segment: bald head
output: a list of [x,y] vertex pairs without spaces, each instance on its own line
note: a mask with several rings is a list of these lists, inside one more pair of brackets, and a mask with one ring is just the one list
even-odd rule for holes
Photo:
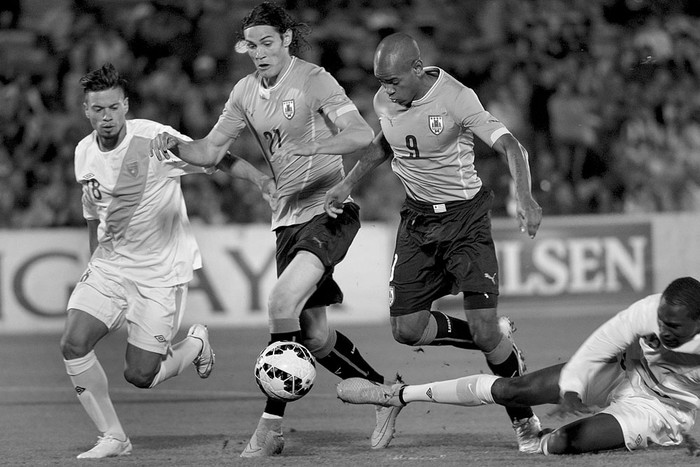
[[374,63],[375,75],[379,71],[380,75],[386,72],[404,72],[410,69],[414,65],[415,61],[420,59],[420,50],[415,40],[410,36],[404,33],[396,33],[388,36],[381,41],[376,50],[374,58]]

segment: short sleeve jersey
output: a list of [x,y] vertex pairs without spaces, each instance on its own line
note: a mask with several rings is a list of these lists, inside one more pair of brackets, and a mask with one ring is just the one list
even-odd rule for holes
[[323,212],[323,199],[326,191],[344,178],[342,157],[338,155],[318,154],[307,157],[293,156],[282,158],[275,153],[289,141],[308,142],[329,137],[338,133],[335,121],[342,113],[358,111],[343,89],[331,75],[322,68],[292,56],[291,63],[271,88],[264,88],[257,72],[244,77],[234,87],[214,129],[231,139],[236,139],[244,128],[248,127],[257,141],[272,172],[280,196],[278,209],[272,215],[272,229],[306,222],[316,215]]
[[483,184],[474,167],[474,134],[490,146],[502,135],[509,133],[503,124],[484,109],[474,91],[461,83],[438,67],[425,67],[426,72],[437,76],[436,81],[423,98],[413,101],[409,108],[390,101],[387,93],[381,89],[374,96],[374,107],[385,138],[393,149],[392,169],[402,182],[409,197],[415,200],[432,204],[468,200],[473,198]]
[[163,287],[186,283],[192,279],[194,269],[201,268],[201,255],[190,226],[180,185],[180,176],[189,173],[203,173],[204,169],[189,165],[175,157],[164,163],[148,156],[150,140],[162,131],[184,139],[190,139],[168,126],[144,119],[126,120],[126,137],[114,150],[103,152],[99,148],[94,131],[78,143],[75,152],[75,175],[82,188],[83,216],[89,220],[99,220],[98,235],[99,244],[91,259],[91,265],[120,275],[147,286]]

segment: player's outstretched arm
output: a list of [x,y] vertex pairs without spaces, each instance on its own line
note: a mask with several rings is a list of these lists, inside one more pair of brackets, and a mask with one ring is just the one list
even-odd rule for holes
[[531,176],[527,151],[519,142],[515,137],[510,134],[504,134],[496,141],[492,147],[496,152],[507,159],[511,175],[515,184],[517,211],[517,216],[522,232],[526,231],[531,238],[534,238],[540,225],[542,218],[542,210],[538,203],[533,199],[531,188]]
[[306,143],[291,141],[285,142],[283,146],[274,155],[282,157],[294,155],[299,156],[311,156],[317,154],[347,155],[368,146],[372,142],[373,132],[371,128],[357,111],[350,111],[339,116],[334,122],[339,132],[333,136]]
[[275,211],[278,200],[278,196],[276,184],[274,178],[266,174],[259,170],[247,161],[239,156],[227,152],[222,160],[218,163],[216,167],[236,179],[246,180],[256,185],[261,192],[264,199],[270,203],[271,208]]
[[184,161],[190,164],[203,167],[212,167],[219,163],[225,155],[231,142],[229,138],[213,130],[205,138],[197,140],[187,141],[165,132],[159,134],[151,140],[150,144],[149,153],[151,157],[155,157],[159,160],[170,159],[169,151]]
[[391,153],[384,150],[383,146],[384,140],[383,134],[381,131],[366,149],[360,159],[343,180],[328,191],[325,196],[324,209],[329,216],[334,218],[343,211],[343,203],[348,197],[357,183],[369,173],[391,156]]

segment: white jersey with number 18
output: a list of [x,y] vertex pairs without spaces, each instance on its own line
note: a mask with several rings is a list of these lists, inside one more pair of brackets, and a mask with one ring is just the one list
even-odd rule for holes
[[99,220],[98,237],[99,245],[91,259],[91,265],[123,276],[136,282],[153,287],[163,287],[186,283],[192,279],[194,269],[201,268],[201,255],[190,226],[180,185],[180,176],[189,173],[205,173],[204,169],[189,165],[176,158],[163,162],[149,156],[149,141],[163,131],[184,139],[190,139],[170,127],[149,120],[135,119],[126,121],[126,137],[114,150],[104,152],[99,149],[95,131],[81,140],[75,149],[75,175],[82,188],[83,216],[89,220]]

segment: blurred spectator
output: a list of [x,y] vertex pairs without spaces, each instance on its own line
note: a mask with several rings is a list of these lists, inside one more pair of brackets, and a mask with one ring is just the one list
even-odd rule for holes
[[14,29],[18,26],[21,13],[21,0],[3,0],[0,4],[0,29]]
[[[650,0],[505,0],[452,2],[448,0],[326,0],[287,0],[285,6],[312,27],[313,48],[301,53],[334,73],[370,124],[379,129],[370,103],[379,86],[372,69],[372,51],[383,36],[401,29],[418,37],[426,64],[441,66],[482,95],[485,107],[504,122],[529,149],[536,194],[547,215],[560,214],[700,210],[700,54],[700,9],[694,1],[657,2]],[[233,51],[241,18],[235,0],[135,0],[123,1],[55,0],[51,2],[4,0],[0,7],[0,191],[0,228],[83,225],[77,184],[72,180],[73,147],[90,126],[80,115],[83,98],[77,79],[108,60],[126,71],[133,96],[131,115],[165,121],[198,138],[213,125],[234,83],[251,70],[248,58]],[[269,221],[269,207],[248,187],[225,176],[187,178],[182,184],[193,221],[215,224]],[[391,221],[397,205],[398,181],[384,166],[356,192],[365,220]],[[477,141],[477,156],[483,161],[481,175],[487,185],[507,195],[506,166]],[[240,154],[265,171],[267,166],[249,134],[240,139]],[[508,214],[508,203],[494,207],[494,215]],[[350,168],[357,158],[347,157],[346,168]]]

